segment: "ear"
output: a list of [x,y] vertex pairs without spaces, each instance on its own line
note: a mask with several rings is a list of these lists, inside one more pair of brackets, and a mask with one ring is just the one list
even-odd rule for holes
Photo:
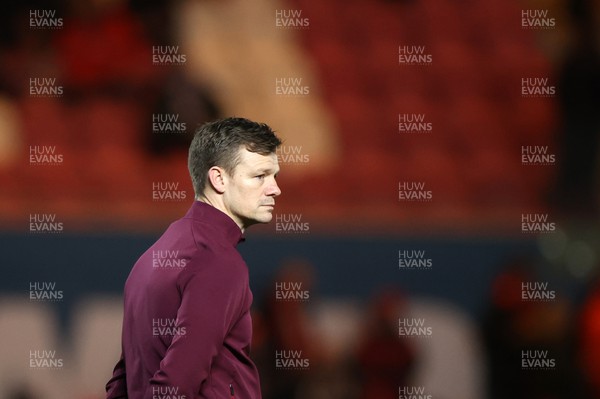
[[208,174],[208,179],[211,185],[216,192],[222,195],[225,191],[227,183],[227,176],[224,170],[218,166],[214,166],[209,169]]

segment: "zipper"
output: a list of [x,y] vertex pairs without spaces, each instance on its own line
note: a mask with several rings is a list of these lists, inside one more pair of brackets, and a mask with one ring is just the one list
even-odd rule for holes
[[230,393],[231,397],[231,399],[234,399],[235,397],[234,391],[233,384],[229,384]]

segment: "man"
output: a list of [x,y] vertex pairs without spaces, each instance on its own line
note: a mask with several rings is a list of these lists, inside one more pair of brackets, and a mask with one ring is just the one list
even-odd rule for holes
[[281,193],[276,181],[279,168],[275,151],[281,142],[267,125],[240,118],[228,118],[201,126],[196,132],[190,147],[188,165],[196,196],[194,203],[185,216],[172,224],[162,236],[135,264],[125,284],[122,354],[106,387],[107,398],[164,399],[229,398],[257,399],[261,397],[258,373],[248,353],[252,334],[250,312],[252,294],[249,288],[247,267],[236,248],[246,228],[255,223],[266,223],[271,220],[276,197]]

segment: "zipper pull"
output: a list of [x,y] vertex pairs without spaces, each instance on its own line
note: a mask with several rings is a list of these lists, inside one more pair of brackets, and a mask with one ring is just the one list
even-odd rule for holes
[[235,398],[233,385],[231,384],[229,384],[231,399],[234,399]]

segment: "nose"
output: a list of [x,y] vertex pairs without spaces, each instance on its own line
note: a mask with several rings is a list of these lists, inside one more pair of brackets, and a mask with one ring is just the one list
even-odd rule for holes
[[281,193],[281,191],[275,179],[273,179],[272,184],[271,183],[267,189],[267,191],[266,195],[275,197],[280,195]]

